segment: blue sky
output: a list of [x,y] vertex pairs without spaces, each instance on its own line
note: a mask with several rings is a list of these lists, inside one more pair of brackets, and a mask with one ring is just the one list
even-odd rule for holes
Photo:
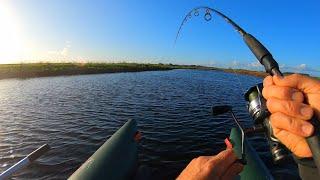
[[[259,1],[255,0],[245,1],[217,0],[156,0],[107,0],[103,1],[83,0],[29,0],[25,1],[17,0],[3,0],[3,8],[9,9],[2,19],[10,18],[11,22],[7,22],[7,32],[12,32],[15,27],[19,36],[11,35],[19,38],[16,44],[11,43],[12,47],[20,47],[9,52],[22,55],[18,56],[2,55],[2,62],[57,61],[131,61],[144,62],[212,65],[230,67],[256,67],[256,60],[237,33],[219,17],[214,16],[213,21],[207,22],[203,19],[203,12],[199,17],[194,17],[184,26],[177,44],[173,46],[176,33],[183,18],[193,7],[207,5],[220,10],[257,38],[266,45],[283,68],[290,68],[316,70],[320,70],[320,22],[319,0],[299,1],[281,1],[271,0]],[[7,51],[9,47],[4,41],[0,46],[0,53]],[[6,38],[4,30],[0,31],[0,37]],[[14,21],[16,26],[10,25]],[[10,61],[4,58],[11,57]]]

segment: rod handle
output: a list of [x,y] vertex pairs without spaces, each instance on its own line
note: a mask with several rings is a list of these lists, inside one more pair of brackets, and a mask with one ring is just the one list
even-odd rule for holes
[[[273,70],[278,70],[279,72],[279,66],[277,62],[274,59],[272,55],[263,44],[258,41],[255,37],[250,34],[246,33],[247,34],[244,34],[243,38],[245,42],[251,51],[256,57],[260,63],[264,66],[266,72],[272,75],[274,74]],[[282,75],[281,72],[280,75]]]
[[313,159],[318,171],[319,176],[320,174],[320,132],[319,128],[320,126],[320,122],[317,118],[315,114],[310,121],[310,122],[314,127],[314,132],[311,136],[306,138],[308,144],[313,156]]

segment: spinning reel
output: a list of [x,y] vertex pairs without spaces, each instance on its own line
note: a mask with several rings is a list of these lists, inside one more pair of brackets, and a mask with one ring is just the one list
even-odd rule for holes
[[[234,120],[238,125],[242,133],[242,140],[243,142],[245,137],[244,135],[245,131],[249,133],[265,132],[267,138],[269,142],[270,148],[273,158],[274,162],[278,163],[286,159],[288,152],[278,139],[274,137],[272,129],[269,122],[269,116],[270,114],[266,107],[266,102],[262,95],[262,84],[259,84],[249,89],[245,96],[248,106],[248,110],[254,121],[255,126],[251,128],[244,130],[243,129],[238,122],[230,106],[220,106],[212,108],[214,114],[219,114],[231,111]],[[181,24],[176,36],[176,41],[180,33],[183,26],[193,15],[198,16],[200,10],[205,10],[205,20],[212,20],[211,13],[213,13],[221,17],[228,23],[240,34],[244,41],[251,51],[256,57],[259,62],[264,66],[266,72],[273,76],[283,76],[280,70],[278,64],[271,54],[264,45],[259,42],[255,37],[248,33],[228,17],[215,9],[208,7],[198,7],[191,10],[184,19]],[[320,131],[319,129],[320,125],[320,121],[314,116],[309,121],[314,125],[315,129],[314,133],[309,137],[306,138],[308,144],[310,148],[313,155],[313,159],[317,168],[319,175],[320,173]],[[244,146],[242,148],[242,155],[245,156]]]

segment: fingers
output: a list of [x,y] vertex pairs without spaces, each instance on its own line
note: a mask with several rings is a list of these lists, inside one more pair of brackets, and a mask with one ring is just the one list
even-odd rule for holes
[[291,75],[284,77],[273,76],[273,81],[275,85],[282,86],[290,87],[298,89],[304,92],[305,93],[311,93],[316,90],[320,90],[319,83],[320,85],[319,81],[310,77],[301,75],[299,74],[294,74],[292,75]]
[[200,167],[202,167],[202,165],[204,165],[207,161],[211,160],[212,156],[200,156],[198,157],[193,159],[190,164]]
[[310,149],[307,143],[305,138],[294,134],[289,132],[285,130],[282,130],[277,128],[273,128],[274,132],[274,134],[287,148],[297,156],[300,157],[312,157],[312,154]]
[[226,145],[226,149],[232,149],[233,147],[232,143],[230,142],[229,138],[226,138],[224,141]]
[[234,154],[232,149],[228,149],[221,152],[210,160],[208,163],[209,163],[209,166],[207,166],[215,171],[212,172],[212,176],[217,176],[219,177],[226,172],[227,169],[235,162],[237,158],[235,154]]
[[272,85],[274,85],[272,76],[267,76],[263,81],[263,86],[266,87]]
[[239,165],[234,165],[237,158],[232,149],[228,149],[219,153],[218,155],[214,156],[201,156],[192,160],[187,166],[181,173],[177,179],[221,179],[221,176],[224,175],[229,178],[229,177],[233,177],[242,170],[242,167],[239,167]]
[[311,107],[302,103],[293,101],[281,100],[275,98],[271,98],[267,100],[267,104],[268,110],[272,113],[280,112],[287,115],[291,117],[294,117],[298,119],[307,120],[311,119],[312,115],[313,115],[313,111]]
[[235,163],[231,165],[231,166],[225,173],[221,178],[223,180],[230,180],[234,179],[236,175],[237,175],[243,170],[244,166],[242,164],[238,163]]
[[302,103],[304,100],[304,95],[299,91],[293,88],[287,87],[283,87],[274,85],[271,85],[264,87],[262,93],[265,99],[274,98],[285,100],[288,100],[300,102]]
[[309,136],[313,133],[314,129],[312,125],[308,122],[304,120],[299,119],[288,116],[280,112],[275,112],[277,113],[273,113],[270,117],[270,122],[272,126],[272,128],[276,128],[288,131],[296,135],[304,137],[308,137]]
[[[297,156],[302,157],[311,157],[312,154],[305,138],[311,135],[315,129],[307,120],[311,119],[313,113],[318,113],[320,96],[319,97],[320,87],[320,81],[310,77],[297,74],[293,74],[285,77],[274,76],[265,78],[264,83],[263,95],[267,100],[267,105],[268,109],[272,114],[270,117],[270,122],[275,136],[289,149]],[[311,109],[315,107],[315,112]],[[303,104],[307,103],[311,105]]]

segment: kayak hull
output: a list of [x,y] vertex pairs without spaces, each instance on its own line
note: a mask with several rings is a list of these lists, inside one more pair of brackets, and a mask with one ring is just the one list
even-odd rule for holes
[[[98,149],[84,164],[68,178],[72,180],[76,180],[105,179],[116,180],[125,179],[132,179],[136,174],[138,162],[138,143],[134,140],[137,130],[136,121],[132,120],[129,120]],[[246,139],[245,142],[246,159],[247,163],[239,176],[240,179],[251,180],[261,179],[262,180],[267,180],[274,179],[269,171],[257,153]],[[230,135],[230,140],[233,146],[235,152],[238,157],[241,157],[241,134],[238,128],[232,128]]]
[[77,180],[104,179],[115,180],[124,179],[128,179],[132,178],[135,174],[137,168],[138,160],[138,145],[134,138],[137,131],[136,121],[130,120],[126,123],[115,133],[77,170],[68,178],[71,180]]

